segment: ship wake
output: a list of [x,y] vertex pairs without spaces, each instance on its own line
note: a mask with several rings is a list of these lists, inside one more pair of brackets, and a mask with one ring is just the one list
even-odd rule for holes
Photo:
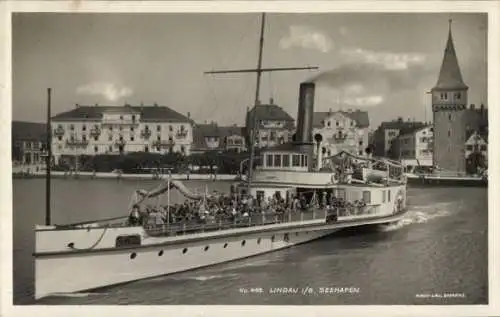
[[397,222],[388,225],[380,226],[379,230],[385,232],[398,230],[404,227],[414,224],[421,224],[426,223],[433,219],[444,217],[451,215],[450,208],[451,203],[439,203],[428,206],[415,206],[411,208],[405,217]]

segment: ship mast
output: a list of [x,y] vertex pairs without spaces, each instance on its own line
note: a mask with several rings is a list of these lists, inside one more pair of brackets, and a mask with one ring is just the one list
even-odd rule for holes
[[257,108],[260,104],[260,94],[261,76],[263,72],[287,71],[296,70],[307,70],[318,69],[318,67],[293,67],[271,68],[262,68],[262,60],[264,41],[264,35],[266,19],[266,13],[261,13],[261,24],[257,68],[253,69],[220,70],[204,72],[204,74],[242,73],[256,73],[256,85],[254,105],[252,120],[250,143],[250,156],[249,160],[247,181],[248,189],[248,194],[250,194],[251,183],[252,179],[253,168],[255,157],[255,145],[258,134],[258,123]]

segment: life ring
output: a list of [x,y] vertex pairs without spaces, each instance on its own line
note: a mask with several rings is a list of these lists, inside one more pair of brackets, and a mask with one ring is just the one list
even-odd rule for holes
[[338,177],[336,173],[334,173],[333,175],[332,173],[331,180],[332,184],[337,184],[339,181]]

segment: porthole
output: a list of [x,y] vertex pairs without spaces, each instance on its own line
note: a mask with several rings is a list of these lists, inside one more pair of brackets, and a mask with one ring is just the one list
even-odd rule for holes
[[257,244],[260,244],[261,242],[261,238],[258,238],[257,240]]
[[244,239],[241,243],[242,246],[244,246],[246,242]]
[[209,248],[209,246],[205,246],[204,251],[207,251]]
[[228,244],[229,243],[225,243],[223,247],[226,248],[227,248]]
[[158,252],[158,256],[162,256],[164,252],[165,251],[161,250]]
[[185,247],[182,252],[184,254],[188,251],[187,247],[186,249]]
[[130,255],[130,259],[135,259],[137,255],[135,252]]

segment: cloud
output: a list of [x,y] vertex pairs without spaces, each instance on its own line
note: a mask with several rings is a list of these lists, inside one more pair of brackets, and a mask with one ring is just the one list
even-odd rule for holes
[[321,52],[326,53],[333,49],[334,45],[333,41],[323,32],[319,30],[306,26],[290,26],[288,34],[280,40],[279,44],[282,49],[288,49],[294,47],[299,47],[309,49],[317,50]]
[[376,106],[380,104],[384,101],[384,97],[379,95],[369,95],[371,96],[353,97],[347,97],[342,99],[342,102],[345,104],[356,107],[367,107]]
[[387,69],[392,69],[396,70],[403,69],[407,69],[414,65],[423,65],[426,61],[426,55],[419,53],[397,53],[380,51],[380,52],[362,49],[360,48],[343,48],[340,52],[344,57],[347,62],[356,63],[365,63],[369,64],[380,65]]
[[105,82],[93,82],[78,87],[76,91],[78,94],[97,95],[103,96],[108,101],[116,101],[121,98],[129,96],[133,94],[133,89],[126,87],[119,87],[113,83]]

